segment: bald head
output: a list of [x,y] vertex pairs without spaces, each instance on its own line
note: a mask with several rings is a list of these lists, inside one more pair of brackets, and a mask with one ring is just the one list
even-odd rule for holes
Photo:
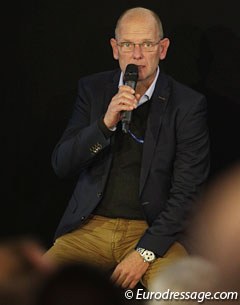
[[136,8],[129,9],[124,12],[123,13],[119,18],[116,25],[115,32],[115,38],[117,39],[119,36],[119,30],[125,23],[126,25],[128,21],[137,20],[143,20],[143,19],[150,22],[153,21],[155,25],[160,39],[164,38],[163,37],[163,30],[161,21],[158,15],[154,12],[148,9],[140,7],[136,7]]

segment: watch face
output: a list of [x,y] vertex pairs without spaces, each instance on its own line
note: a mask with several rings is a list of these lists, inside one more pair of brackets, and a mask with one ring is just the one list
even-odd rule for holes
[[143,255],[145,260],[148,262],[150,262],[154,261],[156,257],[155,258],[155,254],[151,251],[146,250]]

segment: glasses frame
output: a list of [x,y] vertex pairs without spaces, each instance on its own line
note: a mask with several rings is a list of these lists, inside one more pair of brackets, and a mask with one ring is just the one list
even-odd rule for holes
[[[129,41],[117,42],[117,46],[119,46],[122,52],[127,53],[133,52],[135,48],[135,47],[137,44],[140,48],[142,52],[153,52],[156,50],[144,50],[142,46],[143,46],[143,44],[149,43],[154,47],[160,43],[162,39],[160,39],[160,40],[156,42],[146,41],[145,41],[141,43],[136,43]],[[132,49],[130,50],[122,50],[123,46],[123,44],[125,44],[128,43],[132,46]]]

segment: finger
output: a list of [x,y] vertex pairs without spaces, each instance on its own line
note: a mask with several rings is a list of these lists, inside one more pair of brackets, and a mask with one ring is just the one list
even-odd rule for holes
[[113,111],[117,113],[121,113],[123,111],[131,111],[135,109],[135,106],[127,105],[122,104],[120,105],[116,105],[116,108],[115,106]]
[[114,282],[115,283],[118,279],[120,275],[120,273],[116,267],[110,278],[112,282]]
[[123,86],[119,86],[119,92],[124,92],[122,91],[128,92],[132,94],[135,94],[135,90],[129,86],[125,85],[121,85]]
[[133,100],[132,98],[128,98],[124,97],[123,98],[119,98],[118,103],[119,104],[127,105],[129,106],[133,106],[135,109],[137,106],[138,101],[137,100],[134,96]]
[[130,289],[134,288],[139,281],[140,278],[135,277],[137,276],[131,275],[133,276],[127,275],[124,281],[123,281],[121,286],[123,287],[121,288],[126,288]]
[[130,287],[130,286],[132,282],[132,280],[127,277],[127,279],[126,277],[124,281],[122,281],[121,286],[121,287],[125,289]]
[[140,280],[136,281],[136,279],[134,282],[134,280],[127,286],[129,287],[125,287],[129,289],[134,289],[137,284],[139,281]]
[[136,94],[135,96],[138,102],[139,102],[139,101],[141,97],[141,95],[140,94]]
[[122,286],[122,285],[126,278],[126,275],[120,272],[122,271],[120,270],[117,268],[116,268],[113,273],[111,277],[112,282],[116,285],[118,286]]
[[126,107],[132,107],[133,109],[137,108],[137,101],[135,100],[121,99],[117,99],[116,101],[109,106],[109,110],[115,111],[117,109],[124,110],[126,109],[121,109],[119,108]]
[[126,98],[130,100],[132,100],[136,99],[134,92],[135,91],[130,91],[130,92],[125,90],[123,91],[119,91],[115,96],[118,98]]
[[137,102],[137,97],[136,99],[135,95],[130,94],[127,92],[123,92],[121,93],[116,96],[116,100],[126,100],[130,102],[132,101],[133,103],[134,101]]
[[120,275],[118,279],[117,280],[116,282],[115,280],[115,285],[120,286],[118,287],[123,287],[123,284],[125,280],[125,276],[124,275]]

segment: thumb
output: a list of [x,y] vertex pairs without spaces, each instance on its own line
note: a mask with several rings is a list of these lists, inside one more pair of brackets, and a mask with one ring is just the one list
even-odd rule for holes
[[135,96],[138,102],[139,102],[139,101],[141,97],[141,95],[137,93]]

